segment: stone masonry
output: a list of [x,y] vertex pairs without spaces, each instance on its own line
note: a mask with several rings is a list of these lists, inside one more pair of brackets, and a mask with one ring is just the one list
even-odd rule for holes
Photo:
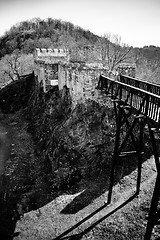
[[[77,101],[82,101],[88,98],[94,98],[96,93],[97,93],[95,89],[98,83],[99,77],[101,74],[108,75],[108,70],[98,63],[86,63],[82,61],[70,61],[69,51],[66,49],[41,49],[37,48],[34,55],[35,65],[35,74],[37,77],[40,84],[43,88],[44,92],[46,92],[54,86],[58,86],[59,90],[61,91],[65,85],[69,89],[73,104],[77,104]],[[127,75],[131,77],[135,77],[135,67],[133,64],[129,64],[120,64],[116,70],[117,74]]]
[[98,83],[99,77],[102,74],[107,74],[107,70],[100,64],[88,64],[80,62],[70,62],[69,57],[68,50],[64,49],[53,49],[55,50],[47,49],[36,49],[34,56],[35,62],[35,75],[38,79],[38,81],[43,88],[44,92],[47,92],[51,88],[57,85],[60,91],[62,90],[65,85],[69,89],[73,104],[76,104],[77,101],[82,101],[87,98],[93,98],[96,93],[95,89]]

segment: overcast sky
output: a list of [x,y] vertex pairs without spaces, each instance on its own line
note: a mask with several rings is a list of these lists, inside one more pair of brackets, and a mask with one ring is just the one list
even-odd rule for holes
[[54,19],[59,19],[73,23],[98,35],[102,35],[105,33],[110,33],[117,34],[122,37],[122,42],[123,42],[135,47],[142,47],[145,45],[151,45],[160,46],[160,0],[0,0],[0,36],[2,36],[6,30],[8,30],[15,24],[25,20],[31,20],[32,18],[39,17],[43,19],[50,17]]

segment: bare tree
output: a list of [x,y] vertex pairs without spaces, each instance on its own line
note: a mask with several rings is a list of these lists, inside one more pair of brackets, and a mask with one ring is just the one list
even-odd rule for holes
[[20,80],[20,76],[26,74],[27,74],[33,71],[34,64],[33,55],[31,54],[22,54],[20,51],[16,50],[10,55],[5,55],[0,61],[0,75],[1,77],[0,82],[5,83],[9,81],[11,81]]
[[113,71],[120,63],[127,62],[133,58],[132,49],[132,47],[130,47],[125,44],[121,43],[121,37],[120,37],[117,35],[105,34],[103,37],[99,38],[98,43],[98,49],[100,58],[102,62],[103,66],[107,67],[109,71]]
[[14,52],[11,56],[7,55],[5,59],[8,66],[9,67],[4,70],[7,75],[8,73],[8,75],[12,80],[13,81],[17,79],[19,80],[20,78],[19,69],[20,71],[20,64],[18,60],[19,60],[20,55],[18,51]]

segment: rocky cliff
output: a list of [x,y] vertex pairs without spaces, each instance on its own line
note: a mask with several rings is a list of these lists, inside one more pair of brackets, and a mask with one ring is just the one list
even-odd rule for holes
[[41,156],[45,171],[51,184],[52,188],[59,188],[68,186],[74,181],[81,179],[87,174],[91,174],[96,170],[102,168],[102,165],[108,165],[110,161],[113,149],[114,141],[115,123],[113,110],[110,99],[105,98],[105,102],[99,99],[95,101],[90,99],[79,103],[73,108],[72,107],[71,98],[69,94],[69,90],[65,87],[59,92],[58,88],[56,87],[46,94],[44,94],[39,87],[37,81],[35,84],[28,109],[28,113],[30,124],[30,130],[34,136],[38,146],[37,150]]
[[[28,109],[28,113],[30,125],[30,130],[33,134],[38,147],[37,152],[41,158],[42,164],[47,177],[46,178],[51,189],[49,190],[68,188],[74,183],[87,176],[91,176],[105,168],[110,168],[111,159],[114,147],[115,135],[115,128],[116,128],[113,105],[109,97],[96,94],[98,97],[94,99],[86,99],[85,101],[77,103],[73,109],[68,87],[64,87],[60,92],[57,86],[45,95],[39,86],[36,80]],[[126,146],[126,150],[132,148],[132,141],[130,140]],[[125,133],[125,129],[121,137],[123,138]],[[138,135],[138,125],[136,130]],[[130,169],[132,169],[132,165],[131,163]]]

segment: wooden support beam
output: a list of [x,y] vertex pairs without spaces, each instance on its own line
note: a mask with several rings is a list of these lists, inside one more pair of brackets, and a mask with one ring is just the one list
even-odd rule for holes
[[135,156],[142,155],[145,153],[143,152],[132,151],[128,152],[121,152],[121,154],[119,154],[119,158],[120,157]]
[[[114,106],[117,126],[114,151],[112,159],[112,168],[111,172],[108,199],[108,203],[110,203],[112,194],[112,190],[114,181],[114,172],[117,161],[119,157],[136,156],[138,161],[137,188],[136,194],[138,194],[140,189],[141,178],[142,156],[145,152],[142,152],[143,132],[147,125],[149,131],[152,147],[153,153],[155,160],[157,171],[157,176],[154,191],[152,198],[150,211],[144,240],[150,240],[153,228],[156,223],[157,217],[157,209],[158,203],[160,196],[160,165],[159,154],[156,139],[156,133],[160,133],[160,85],[149,83],[133,78],[124,76],[120,76],[120,81],[116,81],[113,79],[101,75],[100,80],[98,84],[102,87],[106,88],[111,95],[113,99]],[[124,152],[122,151],[125,147],[129,137],[131,137],[135,150],[133,151]],[[133,130],[138,122],[139,126],[139,137],[138,142],[135,138]],[[124,124],[126,124],[127,128],[126,134],[121,143],[120,135]],[[135,117],[131,124],[130,119],[131,114]],[[160,210],[158,210],[158,216],[160,216]]]

